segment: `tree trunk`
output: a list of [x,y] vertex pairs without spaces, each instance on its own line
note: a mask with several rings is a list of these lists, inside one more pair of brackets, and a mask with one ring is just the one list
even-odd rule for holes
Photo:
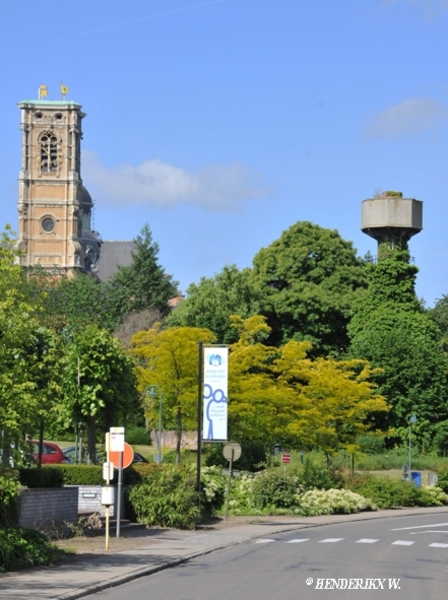
[[96,436],[95,417],[89,416],[87,420],[88,440],[87,464],[95,464],[96,460]]
[[182,433],[182,417],[181,410],[180,407],[177,411],[177,418],[176,416],[177,424],[177,430],[176,451],[176,465],[180,464],[181,445]]

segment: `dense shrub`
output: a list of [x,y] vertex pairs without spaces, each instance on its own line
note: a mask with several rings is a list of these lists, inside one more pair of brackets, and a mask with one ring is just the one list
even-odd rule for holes
[[3,572],[32,566],[49,564],[54,561],[57,556],[57,548],[48,543],[44,535],[40,532],[29,530],[19,527],[0,527],[0,572]]
[[169,465],[153,470],[151,476],[144,478],[142,483],[136,485],[129,491],[129,499],[138,521],[150,525],[156,525],[164,527],[174,527],[182,529],[193,529],[200,519],[199,498],[195,487],[196,481],[190,469]]
[[347,487],[352,490],[370,499],[381,508],[390,508],[402,506],[438,506],[448,503],[448,496],[444,495],[442,491],[435,492],[427,491],[431,488],[418,488],[406,481],[400,480],[395,480],[388,477],[377,477],[370,475],[356,475],[347,482]]
[[[245,440],[241,443],[242,449],[242,453],[239,459],[233,463],[233,468],[242,471],[257,472],[265,468],[267,460],[266,450],[262,443]],[[208,447],[204,447],[205,461],[206,466],[216,466],[225,468],[229,468],[229,461],[223,457],[223,448],[224,444],[213,444]]]
[[[222,473],[221,469],[218,467],[202,467],[201,472],[201,489],[202,493],[201,500],[201,506],[203,513],[210,515],[213,514],[222,507],[225,497],[227,483],[228,479]],[[190,464],[190,472],[195,472],[194,466]]]
[[306,458],[301,478],[301,481],[306,489],[312,489],[314,488],[326,490],[341,487],[341,480],[336,470],[332,471]]
[[252,487],[253,499],[253,505],[257,508],[264,509],[269,507],[278,508],[291,508],[295,503],[295,495],[303,490],[299,485],[298,477],[292,476],[278,469],[276,470],[268,470],[260,473],[254,478]]
[[448,464],[443,464],[436,468],[436,472],[438,477],[437,486],[443,490],[444,492],[448,494]]
[[361,511],[372,510],[377,510],[377,506],[369,499],[349,490],[341,490],[337,489],[321,490],[310,490],[295,498],[297,506],[293,512],[303,516],[314,516],[326,514],[347,514]]
[[41,468],[34,467],[28,468],[19,468],[19,473],[20,483],[27,488],[51,488],[62,487],[64,484],[64,475],[60,468],[56,466],[44,466]]
[[0,475],[0,526],[10,524],[14,522],[18,500],[20,493],[20,489],[17,472],[13,471],[3,471]]

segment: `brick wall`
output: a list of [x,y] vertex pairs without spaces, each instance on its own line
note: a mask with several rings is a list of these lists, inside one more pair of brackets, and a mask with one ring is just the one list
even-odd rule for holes
[[78,488],[75,486],[72,487],[54,488],[43,488],[25,489],[22,493],[19,501],[18,524],[21,526],[32,529],[43,529],[60,528],[65,522],[70,523],[76,523],[78,520]]

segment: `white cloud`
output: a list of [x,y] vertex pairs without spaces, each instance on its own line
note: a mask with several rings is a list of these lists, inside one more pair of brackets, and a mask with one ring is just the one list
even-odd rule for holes
[[434,129],[446,121],[448,114],[447,107],[435,100],[430,98],[420,98],[416,97],[407,99],[388,107],[372,116],[364,126],[363,135],[363,139],[380,138],[393,138],[402,137],[408,135],[417,135],[429,130]]
[[270,190],[263,182],[260,174],[239,163],[212,165],[193,171],[188,171],[157,159],[147,160],[136,166],[121,164],[112,168],[104,166],[97,155],[92,151],[84,150],[82,156],[82,173],[87,185],[93,185],[100,193],[100,201],[114,206],[147,204],[168,208],[181,204],[195,205],[211,211],[237,209],[244,201],[269,196]]

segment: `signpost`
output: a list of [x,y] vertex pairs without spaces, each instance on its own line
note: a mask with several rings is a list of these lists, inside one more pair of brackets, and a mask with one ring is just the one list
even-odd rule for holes
[[228,515],[228,509],[230,496],[231,484],[231,479],[233,472],[233,462],[239,459],[241,455],[241,445],[236,442],[230,442],[224,446],[223,451],[224,458],[225,458],[229,461],[228,480],[226,500],[225,518],[224,519],[226,522]]
[[[126,468],[131,465],[134,457],[134,453],[132,447],[125,442],[125,427],[111,427],[109,435],[110,437],[110,442],[109,449],[107,453],[107,462],[112,463],[114,467],[118,469],[117,500],[117,516],[116,538],[120,537],[121,505],[121,493],[123,474],[123,468]],[[106,435],[106,446],[107,444],[107,433]]]
[[281,460],[282,464],[287,464],[291,463],[291,454],[282,454]]

